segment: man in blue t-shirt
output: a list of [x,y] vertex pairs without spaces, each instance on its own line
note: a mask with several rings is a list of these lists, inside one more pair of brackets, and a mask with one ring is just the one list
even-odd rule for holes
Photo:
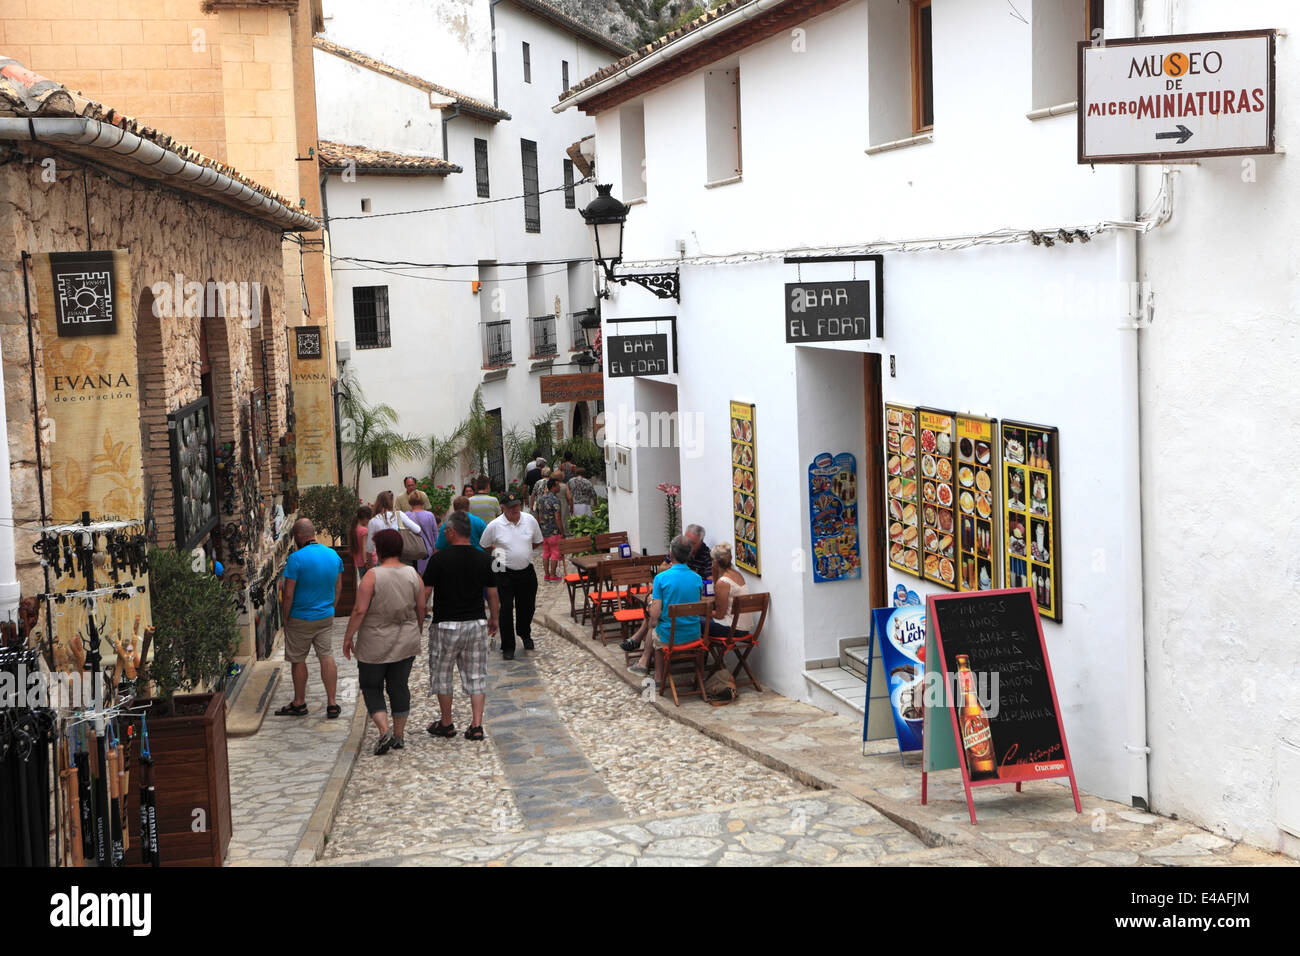
[[[469,541],[473,548],[482,552],[480,539],[486,527],[486,521],[469,511],[470,498],[463,496],[457,496],[452,501],[451,512],[464,512],[468,515],[471,527]],[[450,546],[446,537],[446,520],[445,518],[435,543],[435,551],[440,551]],[[451,517],[449,513],[446,517]]]
[[[670,542],[669,567],[655,575],[651,592],[651,598],[640,635],[645,637],[642,655],[638,663],[630,668],[634,673],[647,674],[656,644],[668,645],[672,636],[672,623],[667,612],[669,606],[702,601],[702,578],[688,566],[693,543],[680,535]],[[701,639],[701,618],[697,616],[677,617],[674,646]]]
[[294,523],[293,534],[297,549],[289,557],[284,568],[281,604],[285,635],[285,659],[290,663],[294,694],[292,702],[275,711],[277,716],[304,716],[308,713],[305,698],[308,670],[306,662],[308,652],[314,648],[320,665],[321,675],[328,699],[327,717],[334,720],[342,712],[336,702],[337,668],[332,649],[332,631],[335,609],[342,587],[343,562],[336,551],[315,541],[316,531],[312,522],[305,517]]

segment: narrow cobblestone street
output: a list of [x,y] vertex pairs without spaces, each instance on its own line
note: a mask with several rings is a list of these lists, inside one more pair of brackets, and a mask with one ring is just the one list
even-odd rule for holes
[[[496,865],[789,865],[886,862],[977,862],[971,855],[949,849],[937,852],[850,795],[814,791],[659,713],[582,650],[558,636],[539,630],[535,650],[506,663],[493,653],[483,743],[431,738],[424,729],[436,716],[436,703],[427,694],[427,658],[422,654],[412,678],[415,702],[405,750],[374,757],[375,730],[369,727],[353,776],[342,801],[323,862],[327,864],[438,865],[489,863]],[[454,713],[458,730],[467,724],[468,704],[459,694]]]

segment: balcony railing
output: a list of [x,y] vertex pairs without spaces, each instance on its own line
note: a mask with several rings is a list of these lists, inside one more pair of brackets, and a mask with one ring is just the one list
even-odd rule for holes
[[583,326],[583,320],[590,322],[596,319],[596,310],[592,308],[568,313],[569,326],[571,331],[571,342],[570,351],[581,351],[587,348],[587,344]]
[[556,333],[556,318],[553,314],[544,316],[530,317],[531,357],[535,359],[554,357],[558,354],[558,343]]
[[482,323],[483,347],[483,368],[495,368],[509,365],[512,361],[510,322],[508,319]]

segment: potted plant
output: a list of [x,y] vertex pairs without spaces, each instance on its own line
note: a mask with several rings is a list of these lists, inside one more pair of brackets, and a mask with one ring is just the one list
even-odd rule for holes
[[[153,655],[139,683],[155,695],[143,701],[156,782],[156,801],[162,864],[222,866],[231,839],[232,823],[225,720],[225,697],[219,686],[241,642],[237,610],[217,576],[193,569],[191,557],[171,549],[150,551],[148,563],[153,627]],[[128,820],[138,820],[138,791],[132,787],[128,797]]]
[[[299,514],[311,520],[318,533],[328,535],[334,548],[344,562],[345,570],[353,567],[351,533],[359,503],[356,493],[353,489],[343,485],[322,485],[309,488],[301,493],[299,503]],[[335,612],[337,616],[350,616],[355,599],[356,581],[354,573],[344,573],[343,587]]]

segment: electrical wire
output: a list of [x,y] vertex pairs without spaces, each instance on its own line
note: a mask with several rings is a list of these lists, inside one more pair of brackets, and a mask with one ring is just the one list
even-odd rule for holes
[[325,221],[329,223],[333,222],[421,214],[431,212],[444,211],[505,202],[529,198],[563,190],[567,191],[593,181],[593,177],[587,177],[573,183],[513,196],[484,199],[469,202],[410,210],[342,216],[329,216]]

